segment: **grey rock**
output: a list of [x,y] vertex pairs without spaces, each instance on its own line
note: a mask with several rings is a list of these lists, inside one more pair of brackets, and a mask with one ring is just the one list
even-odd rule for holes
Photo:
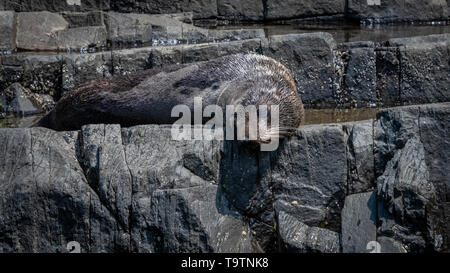
[[85,54],[66,54],[62,55],[62,82],[63,92],[67,92],[82,83],[95,79],[111,76],[112,70],[112,63],[111,52],[97,52],[99,53]]
[[219,174],[220,142],[188,141],[182,142],[171,140],[171,128],[162,126],[142,126],[121,130],[118,125],[92,125],[83,127],[81,132],[56,132],[40,128],[28,129],[0,129],[0,144],[7,149],[1,150],[0,177],[2,201],[0,207],[0,248],[2,252],[65,252],[68,241],[78,241],[83,252],[253,252],[253,234],[243,216],[230,205],[216,183]]
[[17,14],[17,46],[19,49],[34,50],[54,50],[58,49],[58,43],[57,32],[67,29],[69,24],[61,15],[44,11],[45,12],[25,12]]
[[408,140],[419,134],[419,107],[399,107],[397,108],[391,108],[380,110],[377,114],[377,120],[374,125],[374,146],[375,168],[376,177],[379,177],[384,171],[388,161],[392,159],[396,151],[403,148]]
[[81,139],[79,159],[86,175],[87,180],[91,187],[97,194],[100,200],[109,210],[114,215],[124,231],[129,233],[129,208],[131,204],[132,188],[131,173],[126,163],[125,154],[122,143],[121,127],[117,125],[89,125],[82,127],[80,134]]
[[218,18],[231,21],[262,21],[264,18],[264,10],[265,12],[263,1],[257,0],[249,0],[245,1],[235,0],[218,0],[217,4],[218,12]]
[[365,0],[348,0],[348,8],[347,12],[348,16],[372,23],[381,23],[418,20],[420,21],[443,20],[448,20],[449,12],[446,0],[439,0],[435,1],[431,0],[427,0],[423,1],[419,0],[404,1],[400,0],[387,1]]
[[91,46],[97,46],[106,45],[106,31],[104,26],[89,26],[73,28],[69,28],[69,22],[60,14],[45,11],[41,12],[25,12],[17,14],[17,47],[21,49],[30,50],[55,50],[78,49]]
[[[216,141],[172,141],[170,127],[158,126],[140,126],[123,130],[124,147],[127,161],[133,181],[132,218],[132,242],[133,248],[140,252],[222,252],[249,251],[250,235],[248,228],[243,224],[239,213],[231,209],[224,196],[215,184],[219,181],[219,164],[221,143]],[[242,236],[244,230],[248,236]]]
[[310,226],[320,226],[336,231],[340,231],[340,215],[345,197],[347,178],[347,162],[345,137],[342,127],[338,125],[302,126],[293,137],[281,143],[277,151],[272,154],[270,172],[264,172],[263,177],[268,176],[273,186],[274,204],[275,210],[284,211],[290,214],[300,221]]
[[150,22],[146,22],[146,21],[142,19],[147,17],[145,15],[125,14],[110,12],[105,14],[106,19],[105,20],[108,31],[108,40],[114,44],[123,43],[148,43],[152,41],[152,26]]
[[347,98],[352,105],[360,107],[367,107],[377,102],[376,81],[376,57],[374,44],[371,46],[350,48],[348,51],[349,56],[348,59],[348,63],[345,72],[344,86]]
[[377,241],[380,245],[380,252],[383,253],[407,253],[406,249],[403,246],[400,242],[394,240],[394,239],[387,237],[386,237],[380,236],[382,237],[377,237]]
[[449,35],[446,35],[443,42],[423,43],[415,43],[416,39],[414,39],[405,46],[400,46],[401,64],[401,74],[402,78],[401,99],[404,104],[409,104],[441,102],[446,102],[450,100],[450,91],[448,87],[450,86],[450,80],[448,76],[450,73],[450,65],[448,61],[450,58],[450,44]]
[[345,0],[309,0],[303,1],[289,0],[281,1],[271,0],[267,0],[267,19],[289,19],[303,17],[321,16],[326,15],[343,14],[345,10]]
[[171,65],[177,65],[210,60],[227,55],[242,53],[261,53],[261,41],[258,39],[249,39],[249,40],[226,42],[214,44],[185,45],[169,46],[160,46],[139,48],[135,49],[119,50],[112,52],[113,69],[113,73],[125,74],[146,69],[155,68],[160,68]]
[[[392,160],[388,163],[385,173],[378,178],[378,194],[381,198],[384,207],[390,215],[392,215],[398,227],[392,226],[383,223],[381,233],[393,232],[393,237],[401,240],[404,243],[413,251],[426,248],[424,239],[427,235],[426,223],[427,223],[426,207],[432,205],[435,199],[435,190],[433,185],[429,180],[429,173],[424,158],[424,151],[423,146],[418,140],[413,138],[408,141],[403,149],[398,151]],[[388,226],[389,230],[385,230]]]
[[279,61],[290,69],[296,82],[301,97],[303,102],[308,105],[318,106],[322,105],[331,106],[336,104],[335,98],[337,87],[339,82],[335,73],[334,58],[334,51],[337,46],[331,35],[327,33],[312,33],[310,34],[298,34],[270,36],[267,48],[263,48],[263,53]]
[[66,20],[69,24],[69,28],[85,27],[94,26],[103,26],[104,24],[104,17],[103,12],[99,11],[93,11],[91,12],[62,12],[61,14]]
[[394,47],[390,47],[386,48],[377,48],[376,53],[376,86],[378,97],[380,101],[383,105],[391,106],[395,106],[401,104],[400,91],[400,82],[401,73],[400,75],[401,67],[400,68],[401,60],[398,49]]
[[15,13],[11,11],[0,11],[0,51],[14,51],[16,47],[15,35],[16,29],[15,17]]
[[38,54],[34,55],[24,54],[14,54],[12,55],[2,56],[2,61],[3,69],[0,68],[1,75],[0,88],[5,88],[13,83],[18,82],[28,89],[35,93],[44,94],[55,96],[59,95],[59,92],[61,85],[60,81],[62,64],[60,55],[44,55]]
[[63,133],[58,133],[48,130],[40,128],[36,129],[0,129],[0,140],[2,147],[8,147],[1,150],[1,157],[0,170],[1,191],[2,201],[0,207],[1,214],[0,221],[0,249],[4,252],[67,252],[66,246],[69,241],[76,241],[80,243],[82,252],[105,252],[120,251],[121,247],[118,242],[122,240],[122,233],[118,229],[115,220],[102,205],[95,193],[89,187],[76,158],[75,145],[77,134],[69,132]]
[[143,0],[135,0],[131,1],[111,1],[111,9],[115,11],[128,13],[133,12],[137,12],[153,14],[166,14],[184,12],[193,12],[194,19],[204,18],[205,19],[209,18],[213,18],[217,16],[217,1],[213,0],[184,0],[178,1],[172,0],[168,1],[164,0],[165,1],[157,0],[153,1]]
[[281,246],[286,252],[305,253],[340,253],[340,235],[337,233],[329,230],[316,227],[310,227],[302,223],[292,216],[282,211],[277,214],[277,228],[282,246]]
[[434,34],[436,35],[417,36],[413,37],[401,38],[396,38],[390,39],[386,42],[388,42],[389,46],[413,46],[417,44],[430,43],[449,43],[450,35],[450,34]]
[[369,192],[367,193],[363,193],[351,195],[346,197],[345,204],[342,213],[342,251],[345,253],[368,253],[367,246],[370,242],[376,241],[377,229],[376,223],[377,221],[377,209],[376,192]]
[[30,100],[29,96],[29,92],[22,87],[19,83],[14,83],[0,94],[0,101],[4,108],[5,106],[5,112],[19,116],[27,116],[36,114],[42,111],[36,108]]
[[353,194],[367,192],[375,188],[374,160],[373,149],[373,120],[351,123],[343,125],[347,135],[348,135],[347,146],[348,168],[347,194]]
[[36,0],[32,1],[24,0],[17,1],[5,0],[5,8],[13,10],[22,12],[37,11],[49,11],[53,12],[68,11],[75,12],[88,11],[107,10],[111,9],[110,0],[67,0],[63,1],[43,0]]
[[450,123],[448,119],[449,103],[404,107],[379,112],[379,120],[375,124],[375,147],[376,169],[385,170],[377,180],[379,193],[384,205],[379,210],[381,223],[379,235],[390,237],[400,242],[406,247],[408,252],[419,252],[425,249],[431,249],[442,251],[448,248],[448,237],[446,233],[449,229],[446,214],[448,210],[448,178],[444,171],[448,156],[446,152],[449,148],[445,139]]
[[106,46],[107,35],[105,26],[89,26],[85,27],[70,28],[56,33],[57,37],[57,45],[58,49],[62,50],[79,49],[86,49],[90,47],[96,47],[98,48]]

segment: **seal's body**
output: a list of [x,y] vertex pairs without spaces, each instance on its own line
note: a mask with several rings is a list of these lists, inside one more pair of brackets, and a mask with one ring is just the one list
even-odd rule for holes
[[171,118],[172,108],[177,105],[186,105],[193,109],[194,97],[201,97],[204,105],[218,105],[222,107],[229,105],[279,105],[280,121],[280,131],[295,130],[301,123],[303,116],[303,107],[293,79],[288,69],[275,60],[261,55],[251,54],[245,55],[240,54],[222,57],[211,61],[192,64],[179,67],[171,67],[162,71],[154,70],[143,71],[127,76],[120,76],[102,80],[89,82],[72,91],[61,99],[53,110],[40,121],[38,125],[57,130],[78,130],[85,124],[106,123],[120,124],[124,127],[143,124],[171,124],[179,118]]

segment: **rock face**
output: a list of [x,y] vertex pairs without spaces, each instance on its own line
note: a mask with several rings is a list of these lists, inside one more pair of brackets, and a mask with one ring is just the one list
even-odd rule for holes
[[30,92],[26,90],[19,84],[15,83],[0,93],[0,103],[2,106],[3,110],[0,112],[4,112],[6,114],[14,114],[20,116],[27,116],[36,114],[42,111],[34,106],[30,99]]
[[273,36],[270,37],[267,48],[264,48],[264,55],[272,57],[287,66],[291,71],[298,87],[301,98],[305,104],[309,104],[322,105],[320,104],[332,105],[335,100],[335,95],[337,88],[337,83],[334,64],[334,54],[333,50],[336,48],[336,44],[330,33],[313,33],[311,34],[297,34]]
[[448,196],[449,183],[444,166],[448,159],[448,155],[445,151],[449,148],[445,135],[449,129],[449,104],[431,104],[422,106],[397,108],[385,110],[379,113],[379,120],[375,125],[375,169],[379,174],[377,183],[381,207],[378,212],[382,223],[378,230],[379,234],[402,242],[408,251],[420,251],[433,249],[440,251],[448,249],[448,216],[449,206]]
[[[2,152],[1,171],[1,195],[5,201],[0,208],[2,215],[0,219],[0,251],[5,252],[64,252],[68,241],[79,241],[83,252],[248,252],[252,251],[250,231],[242,216],[230,207],[213,180],[218,170],[218,146],[209,142],[180,142],[170,140],[170,130],[154,126],[139,127],[121,130],[118,126],[93,125],[84,127],[81,132],[56,133],[45,129],[0,129],[1,145],[9,147]],[[16,221],[21,222],[20,226],[15,225]],[[172,147],[170,153],[166,147]],[[54,237],[56,229],[59,235]]]
[[404,1],[400,0],[387,1],[373,0],[348,0],[348,16],[363,20],[363,21],[374,22],[389,22],[408,21],[419,20],[423,21],[440,20],[447,20],[450,14],[448,8],[446,0],[427,1],[415,0]]
[[48,12],[43,12],[17,13],[17,47],[21,49],[32,50],[54,50],[58,49],[58,43],[57,32],[64,30],[68,27],[68,22],[60,15]]
[[345,63],[344,72],[341,89],[341,93],[337,96],[341,98],[340,103],[360,107],[362,106],[367,107],[378,102],[378,100],[376,89],[377,82],[376,75],[376,56],[374,43],[370,42],[357,42],[340,45],[342,54],[346,54],[343,57]]
[[230,21],[238,20],[243,21],[255,21],[289,19],[307,19],[321,17],[343,16],[369,23],[376,23],[401,22],[415,20],[425,21],[438,20],[449,20],[448,0],[395,0],[391,1],[369,0],[305,0],[301,1],[289,0],[278,1],[274,0],[201,0],[124,0],[120,1],[102,0],[64,0],[58,1],[48,0],[24,1],[2,0],[0,4],[0,10],[13,10],[19,12],[41,11],[62,12],[71,12],[110,11],[126,13],[161,14],[188,12],[193,12],[193,18],[200,21],[210,20],[214,23],[216,19]]
[[15,29],[16,25],[15,20],[15,13],[10,11],[0,11],[0,51],[11,51],[15,50],[16,46],[15,37]]
[[[229,54],[254,52],[275,58],[291,70],[304,103],[311,108],[394,106],[423,103],[445,102],[450,100],[449,86],[449,34],[397,39],[392,39],[383,43],[362,42],[337,44],[329,33],[313,33],[266,36],[263,29],[226,30],[201,28],[192,24],[191,13],[160,15],[109,12],[105,13],[72,13],[26,12],[17,14],[17,28],[6,22],[7,28],[17,31],[5,31],[5,41],[13,40],[17,32],[18,49],[68,50],[70,54],[37,53],[17,54],[2,56],[0,68],[0,88],[5,88],[17,81],[34,92],[50,94],[56,99],[79,84],[89,80],[169,65],[209,60]],[[142,46],[134,49],[120,49],[121,46]],[[14,13],[5,12],[3,18],[10,18]],[[112,46],[112,50],[106,51],[107,40]],[[42,24],[46,20],[51,20],[53,24]]]
[[[450,147],[446,138],[450,127],[450,103],[385,109],[380,111],[375,121],[300,127],[294,136],[281,142],[278,151],[267,153],[245,144],[227,141],[173,141],[169,127],[152,125],[124,128],[114,125],[87,125],[78,132],[56,132],[41,128],[23,129],[0,129],[0,159],[0,197],[0,250],[4,252],[64,252],[68,241],[78,241],[84,252],[258,252],[262,251],[315,252],[372,252],[395,253],[433,251],[447,251],[449,247],[449,213],[447,165]],[[376,178],[377,190],[372,190]]]
[[342,213],[342,249],[344,253],[367,253],[367,246],[372,242],[376,242],[377,238],[377,228],[376,224],[377,218],[377,210],[376,193],[372,192],[356,194],[346,197],[345,204]]
[[[421,38],[399,39],[391,39],[388,44],[398,46],[401,60],[401,75],[402,79],[400,93],[402,102],[406,104],[416,103],[429,103],[439,101],[450,101],[449,81],[450,65],[448,61],[450,57],[449,51],[450,47],[450,33],[443,35],[432,35]],[[426,72],[423,72],[424,68]]]
[[314,227],[310,227],[300,222],[295,218],[284,212],[280,212],[277,218],[277,226],[282,246],[287,252],[304,253],[340,253],[340,236],[338,233],[325,229]]
[[234,21],[264,21],[265,9],[264,1],[258,0],[250,0],[246,1],[234,0],[218,0],[217,4],[218,12],[218,18],[225,20]]
[[345,0],[308,0],[304,1],[286,0],[282,1],[272,0],[267,0],[267,19],[284,19],[297,18],[319,16],[341,14],[343,14],[345,10]]
[[26,12],[17,14],[17,48],[27,50],[64,50],[73,48],[78,49],[85,47],[94,46],[98,47],[106,44],[106,30],[104,26],[90,26],[75,28],[68,28],[69,24],[62,15],[44,11],[42,12]]

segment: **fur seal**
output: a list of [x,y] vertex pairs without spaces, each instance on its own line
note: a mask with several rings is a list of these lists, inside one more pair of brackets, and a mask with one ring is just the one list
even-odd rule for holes
[[204,105],[218,105],[222,107],[226,105],[279,105],[279,133],[281,138],[290,135],[300,126],[304,113],[302,102],[300,98],[293,78],[289,70],[276,60],[262,55],[252,54],[238,54],[225,56],[214,60],[172,67],[160,70],[147,70],[124,76],[117,76],[101,80],[91,81],[80,86],[61,98],[53,110],[40,120],[37,125],[60,131],[71,130],[79,130],[83,125],[101,123],[112,124],[119,124],[125,127],[143,124],[171,124],[175,122],[176,118],[171,117],[171,111],[174,106],[182,104],[192,107],[194,103],[194,97],[201,97]]

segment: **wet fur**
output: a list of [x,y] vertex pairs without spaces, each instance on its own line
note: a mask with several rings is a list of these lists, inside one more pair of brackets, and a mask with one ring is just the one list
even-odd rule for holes
[[151,69],[124,76],[116,76],[102,80],[91,81],[71,91],[59,101],[54,109],[40,121],[37,125],[57,130],[79,130],[82,125],[100,123],[113,124],[120,124],[125,127],[142,124],[171,124],[179,118],[170,118],[171,111],[174,106],[180,104],[189,105],[193,111],[193,97],[202,97],[204,106],[212,104],[223,106],[232,104],[253,105],[265,105],[278,104],[280,108],[280,125],[279,132],[283,135],[290,135],[300,124],[303,118],[303,107],[290,71],[278,62],[265,56],[253,54],[239,54],[222,57],[211,61],[186,65],[172,66],[162,69]]

